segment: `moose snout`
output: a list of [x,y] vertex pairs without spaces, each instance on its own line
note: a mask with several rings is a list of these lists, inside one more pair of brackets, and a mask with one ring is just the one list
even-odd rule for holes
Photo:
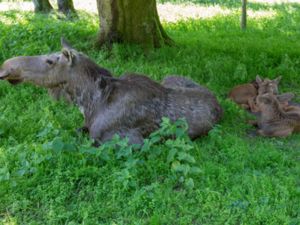
[[12,84],[16,84],[20,82],[21,82],[22,78],[21,80],[20,75],[17,68],[12,64],[10,60],[6,60],[0,69],[0,80],[6,80],[10,82]]
[[1,80],[6,79],[4,78],[8,76],[8,75],[7,71],[1,68],[0,69],[0,78]]

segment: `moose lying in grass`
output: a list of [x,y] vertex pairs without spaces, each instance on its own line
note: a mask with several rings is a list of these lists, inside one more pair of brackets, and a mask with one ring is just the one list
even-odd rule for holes
[[65,98],[74,103],[81,109],[85,120],[84,129],[88,131],[91,138],[100,143],[110,139],[116,134],[129,139],[129,143],[142,143],[144,138],[159,127],[162,117],[169,117],[172,122],[180,118],[185,118],[189,126],[188,132],[189,136],[193,139],[206,134],[220,119],[222,115],[222,110],[214,95],[207,89],[185,78],[173,76],[166,78],[163,82],[165,86],[161,85],[145,76],[136,74],[128,74],[118,78],[113,77],[109,71],[100,67],[85,55],[77,51],[69,45],[66,41],[62,40],[62,51],[48,55],[16,57],[5,61],[0,72],[0,78],[7,80],[13,84],[24,82],[29,82],[49,89],[51,93],[57,97],[62,95]]

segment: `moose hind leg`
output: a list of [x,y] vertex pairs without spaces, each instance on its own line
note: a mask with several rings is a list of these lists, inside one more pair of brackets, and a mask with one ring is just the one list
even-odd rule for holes
[[294,128],[285,128],[287,129],[279,130],[275,131],[273,134],[273,136],[278,137],[286,137],[290,135],[291,133],[292,135],[293,129]]
[[262,129],[258,130],[258,132],[261,136],[272,137],[286,137],[293,133],[293,127],[287,126],[282,127],[280,126],[269,126],[269,127]]

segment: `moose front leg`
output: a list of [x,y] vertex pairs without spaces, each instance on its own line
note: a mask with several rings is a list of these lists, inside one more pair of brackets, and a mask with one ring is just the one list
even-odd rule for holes
[[77,128],[76,131],[78,133],[82,133],[86,134],[89,133],[89,129],[85,124],[84,126]]
[[255,99],[253,98],[249,98],[248,100],[248,104],[251,112],[259,112],[260,110],[256,103]]

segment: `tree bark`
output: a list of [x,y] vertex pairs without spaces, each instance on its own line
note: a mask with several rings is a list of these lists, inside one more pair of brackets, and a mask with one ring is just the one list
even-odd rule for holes
[[241,29],[245,30],[247,25],[247,0],[242,0],[242,7],[241,22]]
[[49,0],[33,0],[34,7],[34,11],[36,12],[40,12],[47,13],[51,11],[52,9],[53,11],[53,8],[49,2]]
[[65,15],[69,15],[71,13],[75,14],[76,12],[74,7],[73,0],[57,0],[58,8],[58,10],[65,14]]
[[97,4],[100,22],[100,29],[97,42],[98,46],[109,45],[109,47],[112,43],[119,42],[137,44],[141,45],[146,48],[160,47],[166,44],[170,45],[174,42],[169,37],[163,29],[159,19],[155,0],[97,0]]

